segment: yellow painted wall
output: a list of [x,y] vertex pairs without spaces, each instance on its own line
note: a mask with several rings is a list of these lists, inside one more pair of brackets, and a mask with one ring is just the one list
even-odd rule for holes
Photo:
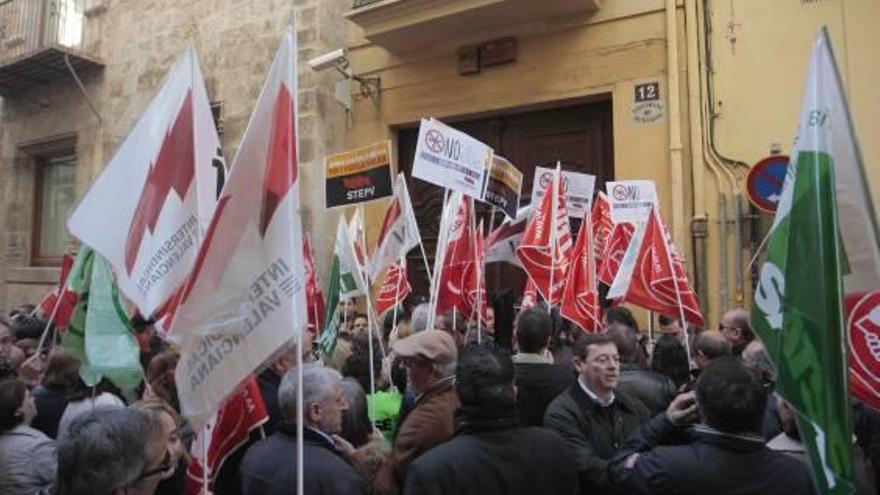
[[[632,118],[633,84],[659,80],[664,104],[668,105],[666,17],[663,0],[604,0],[597,14],[548,20],[538,28],[526,25],[518,36],[517,62],[505,66],[487,69],[475,76],[457,75],[455,48],[485,39],[477,33],[467,39],[451,40],[416,54],[397,56],[361,38],[349,45],[354,71],[382,77],[381,103],[377,109],[370,100],[357,101],[351,114],[346,143],[350,148],[394,135],[394,129],[428,116],[448,121],[547,106],[560,106],[610,94],[612,98],[616,178],[650,178],[657,182],[663,216],[673,231],[691,271],[694,262],[690,234],[691,220],[696,213],[709,215],[706,271],[710,282],[701,297],[709,302],[708,325],[715,326],[721,309],[750,300],[748,289],[737,295],[733,284],[737,270],[741,271],[746,289],[750,283],[745,265],[751,253],[742,252],[743,266],[735,267],[733,225],[728,236],[728,298],[722,301],[719,281],[721,270],[717,181],[701,155],[692,160],[689,103],[701,102],[688,97],[688,57],[695,53],[686,38],[685,8],[706,7],[710,20],[709,42],[712,48],[713,91],[717,116],[715,123],[716,147],[722,154],[751,165],[768,154],[772,142],[788,152],[795,131],[810,45],[821,23],[829,24],[852,99],[854,116],[874,190],[880,189],[880,168],[870,166],[880,160],[880,142],[870,139],[880,131],[880,99],[872,89],[878,81],[876,47],[880,46],[880,34],[873,24],[880,16],[880,3],[875,0],[710,0],[680,0],[677,11],[680,104],[684,183],[684,220],[676,226],[672,221],[672,194],[669,149],[668,106],[661,122],[638,124]],[[368,207],[369,237],[374,237],[384,206],[379,202]],[[693,198],[695,189],[704,193],[704,211],[694,211]],[[692,184],[691,161],[701,168],[702,183]],[[705,67],[700,67],[698,81],[703,79]],[[735,192],[725,184],[727,194]]]

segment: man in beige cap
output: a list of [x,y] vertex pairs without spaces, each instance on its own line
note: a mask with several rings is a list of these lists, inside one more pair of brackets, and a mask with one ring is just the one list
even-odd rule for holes
[[393,348],[397,356],[402,358],[406,366],[410,385],[416,394],[415,405],[403,421],[397,434],[392,451],[377,475],[374,484],[374,490],[380,494],[397,495],[403,485],[408,465],[426,451],[450,439],[454,435],[453,414],[460,404],[453,386],[457,357],[457,347],[449,333],[437,330],[425,330],[398,341]]

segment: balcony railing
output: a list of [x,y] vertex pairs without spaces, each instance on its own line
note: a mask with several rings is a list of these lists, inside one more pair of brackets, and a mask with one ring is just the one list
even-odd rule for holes
[[102,66],[97,56],[88,53],[84,48],[86,25],[85,0],[0,0],[0,93],[7,97],[10,92],[30,88],[35,83],[49,84],[57,77],[58,72],[66,73],[68,63],[78,70]]

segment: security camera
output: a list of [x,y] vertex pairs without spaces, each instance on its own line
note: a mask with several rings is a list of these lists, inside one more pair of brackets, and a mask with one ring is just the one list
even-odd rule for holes
[[341,48],[319,56],[309,61],[308,63],[312,70],[319,71],[332,68],[342,71],[348,67],[349,63],[346,49]]

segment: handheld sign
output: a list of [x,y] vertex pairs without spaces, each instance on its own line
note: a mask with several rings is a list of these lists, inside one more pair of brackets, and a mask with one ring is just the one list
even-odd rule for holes
[[[583,173],[564,171],[563,169],[561,180],[569,217],[581,218],[592,210],[592,200],[595,183],[595,176]],[[538,204],[552,182],[555,168],[536,167],[532,190],[532,204]]]
[[755,206],[767,212],[776,212],[790,159],[787,155],[774,155],[760,161],[751,168],[747,176],[746,184],[748,197]]
[[484,201],[501,209],[509,219],[516,219],[521,191],[523,174],[505,158],[495,155],[492,159]]
[[647,180],[626,180],[606,182],[606,189],[611,207],[611,218],[614,224],[624,222],[637,223],[647,220],[651,208],[657,201],[655,186],[653,181]]
[[490,147],[468,135],[433,119],[422,119],[418,139],[413,165],[412,176],[442,187],[461,192],[478,200],[483,200],[489,169],[493,152]]
[[336,207],[366,202],[393,195],[390,160],[391,154],[391,140],[385,140],[353,150],[328,156],[325,160],[325,205],[328,209]]

